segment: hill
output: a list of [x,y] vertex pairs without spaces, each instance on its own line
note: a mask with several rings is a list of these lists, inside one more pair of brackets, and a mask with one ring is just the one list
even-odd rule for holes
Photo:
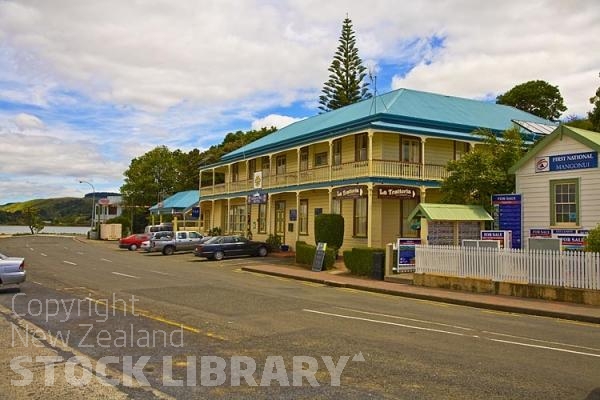
[[23,202],[11,203],[0,205],[0,224],[23,224],[23,214],[25,209],[30,208],[34,208],[38,210],[42,220],[58,225],[84,225],[89,224],[91,215],[92,199],[87,197],[85,198],[63,197],[65,198],[36,199]]

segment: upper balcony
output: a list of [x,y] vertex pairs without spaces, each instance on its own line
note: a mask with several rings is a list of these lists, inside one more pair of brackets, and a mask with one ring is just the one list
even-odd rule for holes
[[[299,170],[295,169],[291,171],[287,170],[278,174],[268,170],[263,170],[262,185],[263,189],[281,188],[298,185],[319,183],[356,178],[389,178],[419,180],[429,180],[440,181],[448,177],[449,173],[444,165],[414,163],[386,160],[374,160],[368,161],[348,162],[332,166],[321,166]],[[239,179],[234,181],[201,187],[201,196],[208,196],[229,193],[233,193],[254,190],[254,184],[253,179]]]
[[250,191],[255,189],[254,175],[256,171],[262,171],[261,189],[276,189],[311,184],[320,184],[358,178],[375,179],[401,179],[419,182],[430,181],[442,181],[449,176],[446,166],[448,161],[458,159],[472,149],[470,143],[438,138],[429,138],[391,133],[368,131],[344,136],[299,147],[292,148],[262,156],[208,168],[201,171],[202,196]]

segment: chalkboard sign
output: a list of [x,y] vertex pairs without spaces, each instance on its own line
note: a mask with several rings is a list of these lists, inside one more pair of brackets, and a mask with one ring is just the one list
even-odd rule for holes
[[325,254],[327,243],[319,242],[316,251],[312,267],[312,271],[318,272],[322,271]]

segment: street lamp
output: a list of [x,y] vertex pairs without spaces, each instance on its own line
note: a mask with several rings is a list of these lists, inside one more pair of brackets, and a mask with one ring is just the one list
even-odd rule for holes
[[92,214],[91,229],[94,230],[95,218],[96,220],[95,211],[95,188],[93,184],[87,181],[83,180],[79,180],[79,182],[80,184],[85,183],[89,185],[92,189]]

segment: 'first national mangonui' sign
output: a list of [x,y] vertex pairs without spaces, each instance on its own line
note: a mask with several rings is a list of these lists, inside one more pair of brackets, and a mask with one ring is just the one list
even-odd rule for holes
[[538,157],[536,158],[535,171],[536,173],[541,172],[572,170],[594,168],[598,168],[598,152],[594,151],[595,152],[589,152],[557,155]]

